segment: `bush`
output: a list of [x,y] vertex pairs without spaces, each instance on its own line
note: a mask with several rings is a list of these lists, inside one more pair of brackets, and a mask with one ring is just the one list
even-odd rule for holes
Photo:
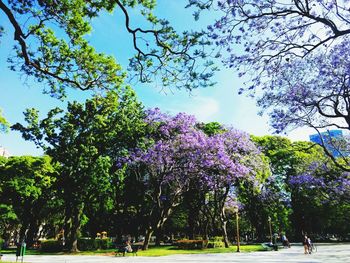
[[224,247],[223,237],[219,236],[217,236],[213,237],[213,238],[209,240],[208,245],[207,247],[209,248],[213,248]]
[[89,251],[101,249],[107,249],[114,248],[114,245],[109,238],[103,239],[98,239],[84,238],[80,238],[78,241],[78,249],[82,251]]
[[40,250],[44,252],[61,252],[63,250],[63,246],[61,242],[62,241],[55,240],[51,239],[53,240],[49,240],[43,241],[41,242],[41,246]]
[[78,249],[82,251],[88,251],[97,250],[98,248],[98,244],[97,240],[89,238],[82,238],[78,239]]
[[115,248],[115,246],[113,242],[109,238],[105,238],[103,239],[96,239],[97,245],[98,249],[110,249]]
[[175,246],[176,246],[180,249],[201,249],[206,248],[208,241],[209,240],[179,240],[175,242]]

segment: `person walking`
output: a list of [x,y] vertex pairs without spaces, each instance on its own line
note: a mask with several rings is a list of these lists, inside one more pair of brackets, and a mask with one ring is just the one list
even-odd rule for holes
[[290,243],[288,239],[285,234],[282,234],[282,238],[281,236],[283,246],[286,247],[290,248]]
[[304,253],[305,254],[309,254],[309,244],[308,246],[309,242],[307,235],[305,235],[303,239]]

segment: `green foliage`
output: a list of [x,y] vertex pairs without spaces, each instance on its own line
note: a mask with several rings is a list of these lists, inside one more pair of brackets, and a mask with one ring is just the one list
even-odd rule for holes
[[[49,203],[52,185],[55,183],[57,177],[54,166],[51,163],[51,158],[47,156],[40,157],[22,156],[21,157],[13,156],[4,161],[0,167],[0,230],[3,231],[8,224],[14,228],[18,224],[22,225],[24,231],[26,227],[30,225],[34,226],[36,220],[46,218],[48,215],[44,208],[44,204]],[[20,232],[24,235],[24,232]]]
[[51,239],[53,240],[46,240],[41,242],[41,245],[40,250],[43,252],[61,252],[63,250],[63,246],[61,241],[55,240]]
[[188,211],[184,209],[184,208],[183,204],[175,209],[170,219],[165,223],[167,228],[171,229],[171,230],[176,232],[181,230],[186,229],[189,217],[190,216]]
[[0,252],[3,247],[5,241],[1,238],[0,239]]
[[81,238],[79,239],[78,240],[78,249],[82,251],[89,251],[105,249],[110,249],[114,248],[114,245],[112,241],[111,243],[111,240],[107,238],[103,239],[82,238]]
[[180,249],[201,249],[206,248],[208,244],[208,240],[179,240],[175,242],[175,246],[176,246]]
[[13,207],[12,205],[0,204],[0,218],[1,226],[2,228],[6,221],[7,222],[13,222],[17,219],[18,219],[16,214],[13,209]]
[[209,136],[212,136],[216,134],[224,133],[225,131],[224,127],[219,123],[217,122],[211,122],[209,123],[204,123],[198,124],[199,128],[199,129],[203,130],[204,133]]
[[[112,237],[128,234],[135,237],[144,233],[148,226],[149,218],[157,216],[149,213],[153,203],[148,201],[145,189],[152,189],[158,185],[146,185],[143,179],[142,169],[131,172],[125,166],[121,166],[118,160],[128,158],[128,149],[138,147],[145,149],[148,145],[147,137],[156,131],[147,129],[143,119],[144,113],[132,90],[128,89],[119,94],[112,92],[104,96],[96,96],[84,103],[70,102],[67,111],[53,109],[45,118],[40,120],[37,110],[28,110],[26,114],[27,126],[18,124],[13,127],[20,130],[25,138],[32,140],[52,156],[34,157],[27,156],[4,158],[0,156],[0,236],[7,240],[13,231],[18,231],[22,238],[26,232],[28,240],[33,240],[41,224],[43,235],[53,237],[64,228],[67,243],[77,240],[79,236],[93,236],[102,230],[108,230]],[[315,234],[330,233],[345,237],[349,230],[348,220],[350,208],[346,195],[332,201],[330,193],[319,189],[300,186],[296,187],[289,183],[291,179],[302,173],[310,173],[331,180],[339,178],[340,170],[323,153],[321,148],[307,142],[291,142],[285,138],[274,136],[253,137],[253,141],[261,148],[261,154],[250,155],[242,161],[249,166],[257,181],[242,180],[225,189],[205,190],[198,186],[200,182],[193,180],[188,191],[184,192],[179,205],[171,211],[166,223],[154,233],[160,237],[176,234],[194,239],[199,232],[204,240],[208,236],[218,236],[208,241],[199,240],[181,240],[177,243],[178,248],[193,250],[208,247],[222,251],[223,241],[221,236],[226,234],[220,226],[224,219],[227,224],[227,235],[232,237],[236,225],[231,203],[227,201],[227,194],[231,191],[244,206],[239,211],[241,232],[248,235],[254,231],[254,237],[264,241],[269,233],[268,219],[270,216],[273,232],[285,232],[290,239],[299,237],[302,230]],[[113,244],[107,239],[81,239],[77,241],[79,250],[92,251],[113,248]],[[42,249],[48,251],[60,251],[59,241],[50,240]],[[325,165],[315,170],[311,168],[316,161]],[[154,213],[160,213],[156,208]]]
[[[133,42],[129,44],[135,49],[136,55],[130,54],[131,60],[129,70],[134,70],[137,77],[143,82],[158,80],[164,86],[173,85],[190,89],[201,85],[205,86],[213,84],[209,79],[217,69],[213,64],[201,67],[195,62],[206,56],[200,47],[209,45],[203,32],[185,32],[180,34],[165,20],[154,15],[153,10],[156,5],[156,1],[150,0],[85,1],[81,0],[47,1],[29,0],[27,1],[9,1],[5,3],[1,2],[0,9],[4,14],[4,18],[9,22],[4,24],[10,29],[0,27],[0,38],[5,30],[15,31],[14,45],[15,55],[8,59],[12,70],[21,71],[28,76],[34,77],[38,82],[45,82],[46,92],[60,98],[65,97],[67,88],[77,88],[83,90],[114,90],[122,84],[126,75],[114,57],[96,51],[92,45],[86,39],[86,35],[92,33],[91,21],[108,12],[119,11],[124,15],[124,21],[120,22],[132,36]],[[132,8],[144,18],[141,22],[146,28],[136,26],[136,28],[131,27],[135,12],[128,10]],[[208,69],[205,73],[202,69]]]
[[224,247],[225,245],[223,241],[223,237],[221,236],[214,236],[213,238],[209,239],[207,246],[209,248],[217,248]]
[[98,244],[95,239],[85,238],[82,238],[78,239],[78,249],[81,251],[88,251],[97,250],[98,248]]
[[[5,118],[4,118],[2,114],[2,110],[0,108],[0,132],[7,132],[10,125],[9,124]],[[1,35],[1,27],[0,29],[0,37]]]
[[76,102],[69,103],[66,112],[58,108],[52,109],[44,120],[39,120],[37,110],[31,109],[26,111],[25,118],[28,123],[27,127],[17,123],[13,128],[20,131],[25,139],[33,141],[47,153],[58,166],[60,175],[57,181],[58,196],[64,203],[67,244],[73,244],[83,223],[93,223],[99,220],[95,216],[100,208],[106,208],[108,212],[112,208],[111,204],[118,188],[118,168],[116,162],[118,158],[125,157],[129,148],[134,147],[140,142],[144,132],[143,112],[140,104],[137,100],[135,94],[129,87],[120,91],[120,95],[112,91],[103,96],[97,95],[87,100],[84,104]]

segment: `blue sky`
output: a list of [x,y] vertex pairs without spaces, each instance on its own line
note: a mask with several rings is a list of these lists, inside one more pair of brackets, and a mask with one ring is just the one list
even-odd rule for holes
[[[139,98],[146,107],[158,107],[166,112],[175,113],[182,111],[196,116],[198,120],[206,122],[215,121],[237,128],[256,135],[270,134],[267,117],[258,117],[254,100],[236,94],[238,89],[243,84],[234,71],[222,68],[215,78],[216,87],[198,89],[190,93],[181,90],[163,91],[158,86],[138,84],[134,86]],[[7,19],[0,12],[0,20],[5,27],[6,33],[0,43],[0,86],[1,94],[0,107],[10,123],[23,122],[23,111],[27,108],[38,108],[43,117],[48,110],[56,106],[65,106],[68,101],[62,102],[42,93],[43,86],[32,80],[25,81],[24,76],[9,70],[6,60],[11,51],[13,43],[13,33],[7,22],[3,23]],[[92,22],[93,32],[86,37],[99,52],[104,52],[115,56],[118,62],[126,69],[128,60],[133,54],[130,37],[123,26],[124,20],[120,12],[116,11],[112,14],[103,14]],[[186,0],[158,0],[157,15],[170,20],[173,26],[181,31],[185,29],[205,27],[209,23],[213,21],[215,14],[211,13],[205,13],[200,21],[195,22],[191,15],[192,10],[184,10]],[[11,131],[7,134],[0,134],[0,146],[4,147],[13,155],[40,155],[43,151],[36,149],[33,143],[24,141],[18,132]],[[92,93],[73,90],[69,90],[68,99],[82,101],[89,97]],[[301,129],[288,134],[292,140],[308,140],[307,135],[313,132]],[[138,25],[144,21],[137,16],[136,10],[131,11],[132,19],[132,25]]]

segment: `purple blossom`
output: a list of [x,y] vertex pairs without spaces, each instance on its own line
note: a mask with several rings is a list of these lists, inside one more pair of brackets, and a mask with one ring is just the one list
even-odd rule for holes
[[238,180],[255,180],[255,175],[254,171],[258,169],[261,162],[259,158],[259,151],[250,139],[249,135],[240,131],[228,128],[227,132],[209,137],[202,131],[197,128],[195,118],[184,113],[180,113],[174,116],[162,113],[158,108],[147,110],[146,121],[151,129],[150,139],[151,145],[146,149],[137,148],[132,151],[128,159],[124,158],[119,162],[127,161],[130,167],[143,167],[148,175],[148,180],[168,189],[172,188],[174,192],[170,195],[185,191],[189,184],[190,180],[195,180],[205,189],[212,190],[230,185],[236,184]]

